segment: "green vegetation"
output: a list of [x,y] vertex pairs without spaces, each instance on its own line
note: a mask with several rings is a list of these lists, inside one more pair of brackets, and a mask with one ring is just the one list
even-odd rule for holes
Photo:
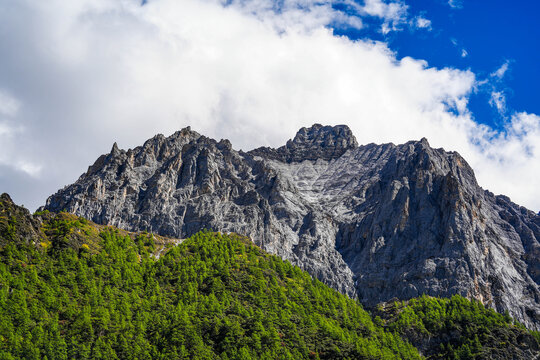
[[417,349],[392,333],[374,325],[369,316],[358,303],[327,287],[296,267],[264,252],[240,236],[206,232],[198,234],[171,250],[157,261],[151,255],[155,245],[152,237],[144,234],[133,237],[111,228],[101,231],[97,242],[91,233],[82,245],[72,234],[85,234],[85,222],[64,216],[50,220],[43,228],[47,238],[40,242],[52,244],[44,247],[11,242],[2,247],[0,255],[0,358],[55,359],[87,358],[120,359],[169,359],[173,358],[230,359],[264,358],[269,359],[365,358],[378,359],[420,359]]
[[529,359],[540,353],[540,335],[513,323],[508,315],[502,315],[458,296],[446,300],[426,297],[383,305],[374,310],[373,319],[358,302],[336,292],[289,263],[262,251],[244,237],[203,231],[175,246],[176,241],[144,232],[136,234],[109,227],[97,225],[68,213],[37,213],[32,217],[26,209],[15,206],[6,194],[0,196],[0,359],[341,359],[422,359],[417,349],[430,359]]
[[[385,309],[388,329],[398,332],[415,343],[425,342],[429,344],[430,349],[424,353],[431,358],[446,359],[473,359],[514,358],[515,354],[523,354],[523,358],[527,358],[526,353],[527,349],[538,354],[538,332],[528,332],[522,325],[513,323],[512,318],[507,314],[500,314],[486,307],[478,301],[470,301],[460,296],[456,295],[449,299],[436,298],[424,296],[405,302],[396,302],[390,305]],[[418,338],[423,338],[420,342]]]

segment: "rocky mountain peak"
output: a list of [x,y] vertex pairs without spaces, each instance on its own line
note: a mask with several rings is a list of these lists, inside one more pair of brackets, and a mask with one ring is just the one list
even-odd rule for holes
[[113,146],[110,152],[111,155],[115,156],[120,154],[120,150],[117,144],[117,142],[114,142]]
[[201,137],[202,135],[197,132],[193,130],[192,130],[190,126],[188,126],[176,132],[168,138],[167,139],[171,141],[192,141],[197,139]]
[[425,294],[445,297],[457,294],[477,299],[501,312],[508,310],[512,316],[531,328],[540,329],[540,216],[513,203],[508,198],[491,194],[478,186],[472,169],[458,153],[432,148],[425,139],[398,145],[391,144],[358,146],[348,126],[324,126],[317,124],[299,130],[295,137],[279,148],[259,148],[246,153],[235,151],[227,140],[216,141],[186,128],[168,137],[159,134],[141,146],[126,152],[113,146],[113,154],[102,155],[77,182],[64,188],[49,198],[45,207],[52,211],[66,210],[101,224],[108,224],[134,231],[143,230],[183,239],[205,228],[225,232],[236,232],[250,237],[257,245],[298,265],[319,279],[351,297],[358,297],[367,307],[394,298],[407,299]]
[[318,146],[323,148],[328,147],[332,147],[341,148],[346,150],[349,148],[354,148],[358,146],[356,139],[351,130],[347,125],[328,126],[324,126],[320,124],[315,124],[308,128],[304,127],[299,130],[293,139],[288,141],[286,146],[289,148],[298,147],[309,147]]
[[358,147],[358,143],[351,130],[347,125],[328,126],[324,126],[320,124],[315,124],[308,128],[304,127],[299,130],[293,139],[287,141],[287,144],[277,149],[273,149],[265,147],[252,150],[251,154],[290,163],[321,159],[329,161],[340,157],[348,150],[354,149]]
[[22,240],[28,243],[41,238],[42,232],[39,221],[33,218],[27,209],[14,203],[11,198],[7,193],[0,194],[0,247],[2,247],[9,241],[17,241]]
[[424,137],[418,142],[424,145],[429,147],[430,146],[427,138]]
[[6,193],[2,193],[0,196],[0,200],[3,201],[7,202],[8,203],[13,204],[13,202],[10,196]]

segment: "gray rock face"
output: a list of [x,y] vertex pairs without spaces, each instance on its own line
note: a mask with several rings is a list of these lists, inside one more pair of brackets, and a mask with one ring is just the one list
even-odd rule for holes
[[348,150],[357,148],[358,144],[351,130],[346,125],[341,125],[333,127],[329,126],[323,126],[318,123],[309,128],[301,128],[296,135],[294,139],[288,141],[287,144],[277,149],[263,147],[250,151],[250,155],[260,156],[266,159],[276,160],[289,163],[294,162],[301,162],[305,160],[315,161],[321,159],[327,161],[338,158]]
[[45,208],[53,211],[66,210],[96,222],[135,231],[146,230],[163,235],[184,238],[204,228],[247,235],[259,246],[296,264],[324,282],[370,306],[395,297],[405,299],[420,295],[449,296],[456,294],[477,299],[501,312],[505,310],[532,329],[540,329],[540,216],[511,202],[507,197],[495,195],[478,187],[472,169],[458,153],[431,148],[425,139],[398,145],[391,144],[358,146],[348,126],[316,126],[300,130],[294,139],[278,149],[260,148],[247,153],[235,151],[228,140],[215,141],[186,128],[168,137],[157,135],[142,146],[124,152],[114,145],[110,153],[102,156],[73,184],[66,187],[48,199]]

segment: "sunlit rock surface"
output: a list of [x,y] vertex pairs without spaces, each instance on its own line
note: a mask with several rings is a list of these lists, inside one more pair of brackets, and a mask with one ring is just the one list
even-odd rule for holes
[[423,294],[442,296],[458,294],[477,299],[501,311],[508,310],[512,316],[534,329],[540,329],[540,215],[512,203],[506,196],[496,196],[478,186],[472,169],[458,153],[431,148],[426,139],[398,145],[391,144],[358,146],[348,126],[315,126],[300,129],[294,139],[278,149],[260,148],[247,153],[234,150],[228,140],[215,141],[186,128],[168,137],[157,135],[139,147],[125,151],[114,145],[110,153],[102,156],[73,184],[66,187],[48,199],[45,208],[54,211],[66,210],[101,224],[109,224],[128,230],[148,230],[162,235],[184,238],[204,228],[247,235],[259,246],[298,265],[326,283],[370,306],[394,298],[406,299]]

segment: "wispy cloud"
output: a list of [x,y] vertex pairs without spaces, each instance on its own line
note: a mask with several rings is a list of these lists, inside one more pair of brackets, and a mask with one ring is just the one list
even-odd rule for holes
[[455,38],[450,38],[450,40],[453,46],[459,49],[460,53],[460,55],[462,58],[466,58],[469,54],[467,50],[463,47],[461,46],[459,41]]
[[490,97],[489,104],[496,109],[500,116],[505,117],[508,112],[506,98],[506,94],[504,88],[504,84],[503,79],[509,70],[509,68],[511,61],[506,59],[501,66],[491,73],[490,72],[489,78],[484,80],[481,85],[489,91]]
[[506,112],[506,97],[503,91],[493,91],[492,90],[491,95],[489,102],[490,105],[496,108],[500,115],[504,115]]
[[359,5],[357,8],[361,14],[366,14],[372,16],[378,17],[383,20],[381,27],[381,31],[383,34],[387,34],[392,31],[400,31],[407,27],[414,29],[420,29],[431,30],[431,21],[423,16],[422,15],[412,16],[409,12],[409,6],[402,1],[391,1],[387,2],[380,0],[366,0],[363,6]]
[[463,8],[463,0],[448,0],[448,5],[453,8],[455,9],[459,9]]
[[491,77],[496,78],[500,80],[504,77],[509,68],[510,61],[508,60],[506,60],[497,70],[490,74]]
[[388,3],[381,0],[365,0],[365,4],[359,8],[360,12],[383,19],[384,22],[381,28],[382,33],[386,34],[391,31],[400,30],[401,26],[406,23],[408,15],[408,6],[402,2],[394,1]]
[[380,20],[380,31],[384,34],[394,31],[400,31],[407,27],[431,30],[431,21],[421,16],[412,17],[409,13],[409,6],[400,0],[366,0],[362,3],[352,0],[286,0],[277,2],[273,0],[228,0],[220,2],[225,6],[238,9],[246,14],[254,15],[280,31],[286,31],[292,28],[301,28],[308,31],[323,26],[339,27],[343,26],[362,29],[365,25],[362,19],[367,18],[375,18]]

